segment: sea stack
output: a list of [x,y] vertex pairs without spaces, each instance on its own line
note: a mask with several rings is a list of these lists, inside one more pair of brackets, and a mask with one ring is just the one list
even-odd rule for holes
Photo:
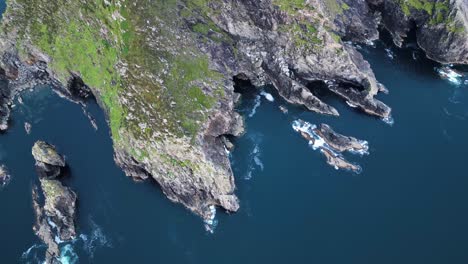
[[54,146],[42,141],[37,141],[32,149],[32,153],[36,161],[36,166],[39,176],[40,188],[33,186],[32,194],[33,198],[33,206],[36,218],[33,228],[36,235],[47,245],[47,249],[45,259],[45,263],[61,263],[58,259],[60,255],[60,243],[68,242],[76,238],[75,220],[77,195],[69,188],[63,185],[59,178],[62,172],[62,168],[66,165],[63,157],[56,150]]

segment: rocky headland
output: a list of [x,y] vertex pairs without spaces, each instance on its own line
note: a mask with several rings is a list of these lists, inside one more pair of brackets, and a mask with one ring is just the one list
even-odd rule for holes
[[[234,80],[248,81],[257,87],[268,84],[273,85],[281,96],[291,103],[322,114],[338,116],[338,111],[321,100],[309,83],[320,81],[325,83],[330,91],[366,113],[387,120],[391,119],[391,108],[374,97],[381,92],[386,92],[386,88],[378,82],[370,66],[349,41],[366,43],[378,39],[381,25],[390,31],[397,45],[401,45],[410,30],[416,30],[418,43],[429,57],[444,63],[468,63],[467,2],[463,0],[254,0],[141,1],[108,0],[82,1],[7,0],[7,10],[3,17],[0,41],[1,75],[9,84],[0,88],[0,129],[8,128],[9,105],[15,96],[24,89],[45,83],[50,84],[63,95],[78,101],[92,94],[106,112],[115,150],[115,160],[129,176],[137,180],[154,179],[169,199],[182,204],[206,220],[212,219],[214,205],[232,212],[238,211],[239,202],[235,194],[235,184],[225,146],[225,136],[239,136],[243,130],[243,118],[233,110],[238,97],[234,90]],[[330,143],[350,138],[338,136],[325,126],[319,130]],[[330,164],[355,170],[351,165],[324,150]],[[347,142],[355,149],[355,142]]]

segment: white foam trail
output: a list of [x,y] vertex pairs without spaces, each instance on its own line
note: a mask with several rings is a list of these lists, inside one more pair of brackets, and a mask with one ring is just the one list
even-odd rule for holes
[[388,48],[385,49],[387,56],[388,57],[393,60],[394,58],[394,54],[392,50]]
[[92,230],[90,235],[82,234],[81,233],[79,237],[83,243],[83,247],[84,249],[88,254],[91,259],[94,257],[94,254],[97,248],[104,247],[112,247],[112,243],[111,242],[105,235],[101,227],[95,223],[91,218],[89,221]]
[[35,244],[33,245],[24,252],[22,253],[21,258],[21,259],[26,260],[28,259],[32,251],[36,250],[37,249],[43,248],[46,246],[42,244]]
[[215,229],[217,225],[216,214],[216,208],[214,205],[210,205],[209,209],[210,211],[210,217],[204,220],[205,226],[205,230],[210,233],[213,234]]
[[274,102],[274,98],[271,94],[264,91],[263,90],[260,94],[265,97],[268,101],[273,102]]
[[262,172],[264,169],[264,165],[261,160],[260,160],[258,156],[255,156],[254,159],[255,164],[259,167]]
[[261,96],[259,95],[257,95],[255,99],[255,103],[252,109],[252,110],[248,116],[251,117],[253,117],[256,113],[257,108],[261,105]]

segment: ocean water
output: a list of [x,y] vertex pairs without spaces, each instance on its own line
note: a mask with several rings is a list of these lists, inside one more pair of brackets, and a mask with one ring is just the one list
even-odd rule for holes
[[[33,143],[40,139],[53,143],[66,158],[70,168],[63,182],[77,192],[79,201],[77,222],[79,237],[72,243],[63,245],[63,263],[310,263],[337,264],[348,263],[411,264],[468,263],[468,175],[466,168],[468,153],[468,85],[462,82],[456,85],[440,77],[436,70],[440,66],[424,58],[422,52],[411,48],[399,49],[380,41],[373,47],[362,47],[361,51],[370,62],[378,78],[391,92],[378,97],[393,108],[394,125],[390,125],[348,107],[345,102],[323,91],[318,91],[323,100],[336,107],[341,114],[340,118],[322,116],[285,103],[267,86],[263,93],[247,93],[238,109],[246,118],[247,134],[235,140],[236,147],[231,156],[241,208],[238,213],[230,215],[218,211],[218,224],[213,235],[205,231],[202,221],[181,206],[170,202],[154,184],[134,182],[127,178],[114,163],[112,145],[103,113],[93,101],[89,102],[86,109],[96,120],[98,130],[94,129],[80,106],[59,98],[47,87],[41,87],[22,96],[24,104],[17,102],[12,115],[11,128],[0,136],[0,164],[6,164],[12,175],[12,181],[0,191],[0,263],[41,263],[45,248],[31,230],[34,219],[31,198],[31,186],[37,182],[31,150]],[[339,132],[369,141],[369,156],[345,155],[364,169],[360,174],[336,170],[326,164],[325,158],[292,129],[292,121],[302,119],[314,124],[327,123]],[[26,135],[24,121],[32,124],[31,135]],[[289,108],[285,115],[279,109],[280,104]]]

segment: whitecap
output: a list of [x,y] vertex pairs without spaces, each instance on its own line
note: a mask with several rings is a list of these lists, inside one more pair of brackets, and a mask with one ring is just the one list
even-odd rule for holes
[[271,94],[264,91],[263,90],[260,94],[265,97],[268,101],[273,102],[274,102],[274,98]]

